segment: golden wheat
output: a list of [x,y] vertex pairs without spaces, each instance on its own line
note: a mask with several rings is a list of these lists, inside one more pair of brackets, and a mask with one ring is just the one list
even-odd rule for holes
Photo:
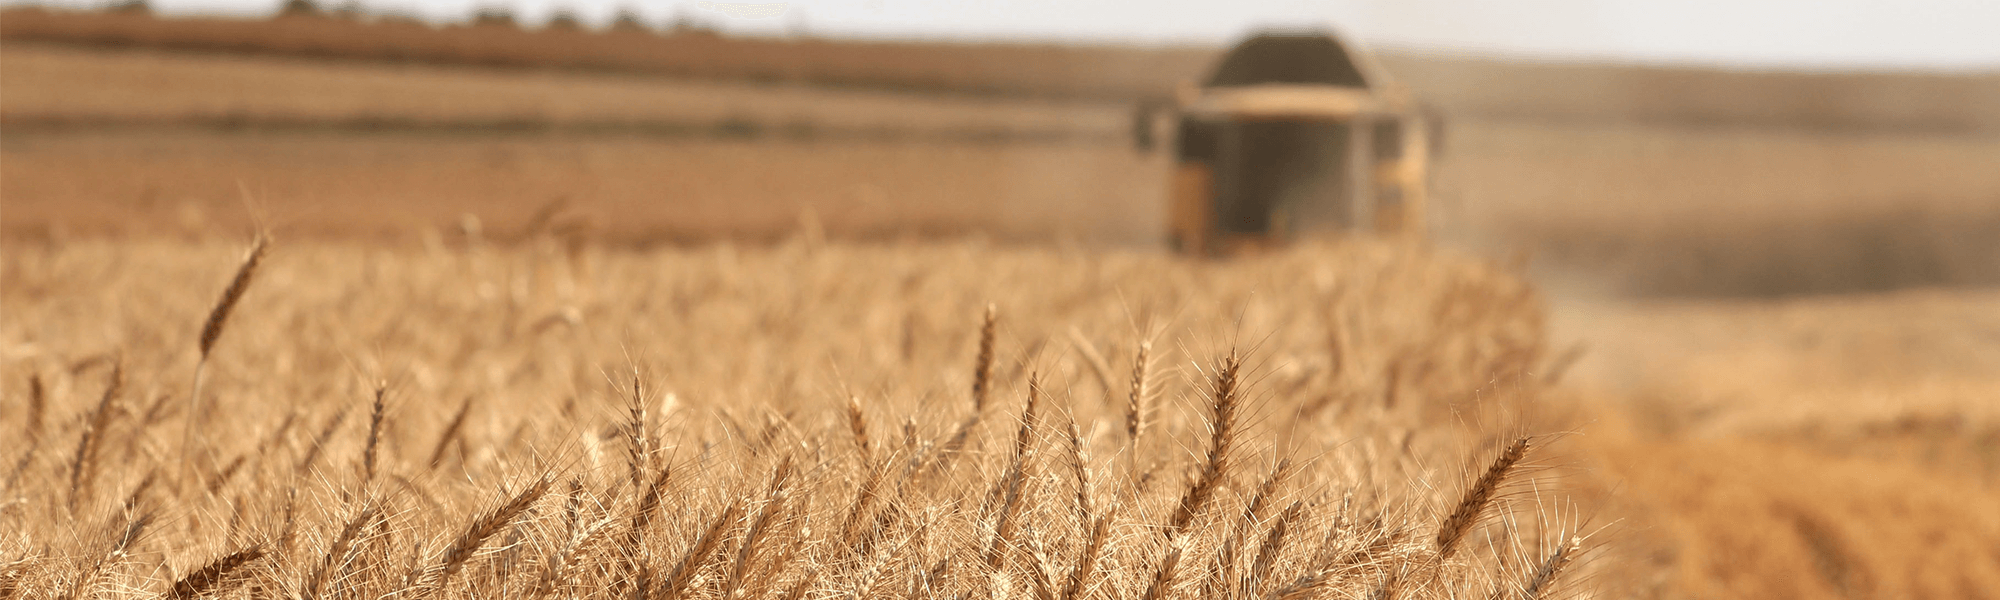
[[[72,596],[169,596],[668,598],[810,597],[1261,598],[1386,594],[1425,598],[1551,588],[1545,580],[1590,566],[1563,555],[1546,570],[1511,563],[1507,528],[1493,527],[1494,545],[1460,541],[1512,504],[1490,501],[1519,456],[1456,499],[1441,495],[1437,469],[1492,432],[1460,426],[1450,417],[1540,338],[1540,318],[1524,283],[1474,264],[1380,243],[1314,247],[1222,265],[1141,254],[991,248],[978,244],[634,250],[537,244],[396,250],[303,241],[255,267],[260,294],[236,294],[227,325],[241,352],[210,353],[207,415],[163,411],[154,391],[185,386],[186,334],[206,305],[184,282],[228,259],[225,247],[144,244],[23,247],[4,256],[5,341],[30,353],[0,367],[35,410],[76,417],[31,419],[0,432],[19,455],[0,520],[0,583]],[[173,445],[158,443],[147,423],[211,419],[200,447],[220,458],[176,486]],[[1115,393],[1101,352],[1043,353],[1066,337],[1078,349],[1102,340],[1132,360],[1129,384]],[[113,389],[82,398],[90,374],[74,364],[112,365]],[[55,460],[36,446],[77,439],[79,452]],[[1179,314],[1135,332],[1125,314]],[[174,580],[146,561],[202,565]],[[1217,343],[1249,332],[1263,341],[1246,349]],[[1495,401],[1533,401],[1533,381]],[[1380,403],[1400,360],[1396,404]],[[1326,339],[1341,326],[1342,355],[1330,356]],[[346,425],[366,397],[367,427]]]

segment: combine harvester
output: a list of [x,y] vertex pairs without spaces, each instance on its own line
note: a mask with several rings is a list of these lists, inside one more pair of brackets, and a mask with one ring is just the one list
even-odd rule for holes
[[[1436,150],[1437,118],[1423,108],[1368,55],[1326,33],[1259,33],[1229,51],[1204,85],[1185,84],[1174,101],[1176,166],[1171,187],[1170,245],[1194,254],[1226,254],[1274,245],[1302,237],[1362,232],[1386,235],[1424,235],[1429,162]],[[1142,108],[1136,139],[1141,150],[1152,147],[1153,112]]]

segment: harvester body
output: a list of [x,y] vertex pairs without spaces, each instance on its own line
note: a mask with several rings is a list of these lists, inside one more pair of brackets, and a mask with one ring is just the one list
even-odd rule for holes
[[1196,253],[1221,253],[1282,242],[1304,236],[1366,232],[1395,235],[1422,234],[1436,122],[1370,58],[1326,33],[1268,33],[1254,36],[1227,53],[1205,85],[1183,90],[1176,100],[1175,167],[1171,186],[1170,243],[1183,250]]

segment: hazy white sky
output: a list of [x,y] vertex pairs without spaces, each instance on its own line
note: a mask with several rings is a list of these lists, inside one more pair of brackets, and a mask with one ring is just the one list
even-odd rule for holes
[[[1459,50],[1582,59],[1687,62],[1785,68],[1903,68],[2000,71],[2000,0],[1238,0],[1229,2],[1065,0],[844,0],[788,2],[750,0],[733,3],[691,0],[358,0],[365,7],[414,13],[437,22],[461,20],[479,6],[509,6],[527,22],[540,22],[559,7],[575,11],[588,23],[606,23],[620,6],[630,6],[650,21],[663,22],[679,14],[737,33],[807,32],[825,36],[1139,42],[1226,42],[1258,26],[1328,26],[1380,47]],[[280,0],[150,0],[160,11],[173,14],[270,12]],[[83,6],[104,0],[50,0]],[[0,0],[11,5],[32,0]]]

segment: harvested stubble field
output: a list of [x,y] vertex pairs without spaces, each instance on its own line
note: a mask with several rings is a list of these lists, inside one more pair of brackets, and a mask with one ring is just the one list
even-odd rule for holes
[[541,210],[560,204],[568,226],[626,242],[776,238],[796,229],[807,212],[835,236],[985,232],[1012,238],[1068,237],[1115,242],[1153,242],[1161,229],[1165,158],[1135,154],[1123,137],[1127,117],[1121,105],[916,96],[907,94],[438,67],[336,64],[296,59],[214,56],[8,44],[0,59],[0,190],[8,210],[0,230],[16,236],[197,233],[237,222],[243,187],[263,198],[274,228],[287,237],[398,237],[427,228],[457,229],[472,215],[495,234],[530,227]]
[[[21,237],[110,234],[191,235],[250,226],[239,206],[245,187],[261,198],[281,236],[398,237],[426,229],[457,230],[473,216],[491,233],[522,231],[555,205],[570,227],[625,242],[779,238],[811,219],[835,238],[981,232],[1005,238],[1151,244],[1161,237],[1170,155],[1135,152],[1126,136],[1128,106],[1117,102],[936,95],[586,73],[501,70],[465,66],[331,62],[282,56],[194,54],[139,48],[105,49],[9,41],[0,59],[0,193],[9,204],[0,232]],[[1663,296],[1773,295],[2000,283],[2000,171],[1989,167],[2000,141],[1990,130],[1947,132],[1859,127],[1734,126],[1568,118],[1557,112],[1497,119],[1449,112],[1432,216],[1442,239],[1503,253],[1528,248],[1545,264],[1618,292]]]
[[14,125],[168,125],[230,122],[243,129],[267,122],[330,130],[466,123],[474,125],[520,123],[549,127],[683,125],[691,128],[729,122],[767,128],[820,128],[826,135],[939,131],[985,132],[995,135],[1036,133],[1122,136],[1129,117],[1125,103],[1108,101],[1048,101],[968,96],[946,96],[729,81],[684,80],[556,71],[515,71],[418,64],[346,63],[284,57],[188,54],[141,49],[112,49],[9,42],[0,60],[0,118]]
[[1153,255],[997,248],[979,244],[825,245],[804,237],[776,247],[638,251],[538,240],[511,247],[477,242],[422,248],[280,241],[246,262],[239,246],[134,240],[10,245],[3,265],[7,478],[0,595],[44,597],[598,597],[998,597],[1075,598],[1543,596],[1580,588],[1602,524],[1563,498],[1577,472],[1545,468],[1555,418],[1538,408],[1542,315],[1533,289],[1506,273],[1415,247],[1364,243],[1305,249],[1226,266]]

